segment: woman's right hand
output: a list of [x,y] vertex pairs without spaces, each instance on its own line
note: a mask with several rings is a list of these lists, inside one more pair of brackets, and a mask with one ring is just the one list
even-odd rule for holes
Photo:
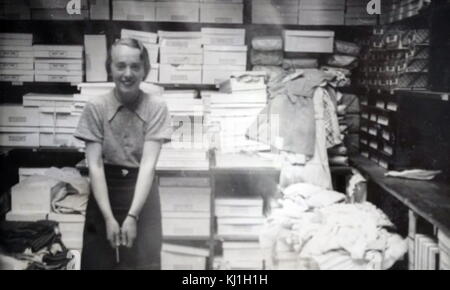
[[112,248],[116,248],[120,246],[120,227],[118,223],[114,217],[106,219],[106,226],[107,240],[109,241]]

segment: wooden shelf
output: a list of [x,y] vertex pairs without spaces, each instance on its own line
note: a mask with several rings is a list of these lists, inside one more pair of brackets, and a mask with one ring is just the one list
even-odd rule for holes
[[350,158],[351,164],[359,170],[371,181],[375,183],[388,193],[393,196],[417,214],[444,232],[448,235],[450,234],[450,185],[435,181],[420,181],[388,177],[383,176],[387,171],[368,159],[360,156],[355,156]]

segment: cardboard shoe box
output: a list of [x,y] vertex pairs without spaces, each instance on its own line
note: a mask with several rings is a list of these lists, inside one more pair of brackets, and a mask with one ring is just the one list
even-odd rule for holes
[[158,39],[158,35],[155,33],[148,32],[135,30],[126,29],[122,29],[121,32],[121,37],[124,38],[133,38],[139,40],[145,44],[146,43],[156,44]]
[[75,128],[66,128],[44,127],[39,127],[39,146],[44,147],[57,147],[80,148],[84,148],[85,145],[84,142],[79,140],[74,137]]
[[300,11],[305,10],[328,10],[326,9],[335,10],[345,10],[345,8],[346,0],[300,0],[299,3],[299,7]]
[[35,69],[38,70],[63,70],[78,71],[82,71],[83,69],[83,63],[81,59],[35,59]]
[[35,81],[38,82],[60,82],[77,84],[83,82],[83,77],[78,75],[79,76],[60,75],[57,74],[53,75],[36,75],[35,77]]
[[89,0],[89,5],[90,19],[93,20],[109,20],[110,18],[110,9],[109,0]]
[[0,126],[5,127],[39,127],[39,112],[37,108],[26,108],[21,105],[0,105]]
[[34,57],[39,58],[83,58],[83,46],[79,45],[33,45],[33,49]]
[[245,29],[237,29],[215,28],[202,28],[201,32],[202,38],[202,45],[215,45],[236,46],[241,46],[245,45]]
[[279,1],[265,0],[253,0],[251,4],[252,4],[252,23],[267,24],[298,24],[298,0],[283,0]]
[[183,211],[206,212],[210,212],[210,207],[211,189],[206,187],[202,188],[194,187],[161,187],[159,188],[161,199],[161,207],[162,211],[172,211],[176,212]]
[[105,64],[107,57],[107,50],[106,35],[84,35],[85,58],[86,60],[86,81],[91,82],[103,82],[107,81],[107,72],[104,64]]
[[186,48],[182,50],[175,47],[162,46],[161,51],[160,64],[178,64],[195,65],[199,65],[203,64],[203,50],[201,47],[195,48]]
[[206,259],[209,255],[209,249],[198,248],[189,246],[178,245],[163,243],[162,247],[161,258],[161,266],[162,270],[206,270]]
[[172,1],[167,1],[165,2],[156,2],[156,21],[160,21],[162,22],[166,21],[171,22],[199,22],[200,7],[200,3],[193,1],[176,2]]
[[5,45],[16,46],[14,45],[21,46],[30,46],[32,45],[33,35],[30,33],[0,33],[0,45]]
[[299,15],[299,24],[302,25],[344,25],[344,14],[345,14],[344,10],[300,10]]
[[163,237],[167,238],[172,237],[210,237],[210,213],[202,212],[197,213],[193,212],[162,212],[162,223]]
[[200,3],[200,22],[205,23],[216,23],[239,24],[243,23],[243,4],[238,4],[230,3],[226,4],[218,3]]
[[334,31],[317,31],[295,30],[286,30],[283,32],[284,42],[284,51],[289,52],[314,53],[332,53],[334,49]]
[[39,127],[49,127],[76,128],[78,124],[80,116],[75,114],[71,114],[71,109],[62,107],[63,108],[45,107],[39,107]]
[[30,58],[34,56],[32,46],[18,46],[0,45],[0,57],[22,58]]
[[112,18],[113,20],[134,21],[156,21],[156,4],[153,2],[141,1],[139,2],[135,1],[131,2],[126,0],[118,1],[114,0],[112,3],[113,11]]
[[201,84],[202,78],[202,65],[182,65],[164,64],[160,64],[160,83],[167,84]]
[[145,82],[154,83],[158,83],[159,81],[159,73],[160,67],[159,69],[159,64],[155,63],[151,63],[151,67],[148,75],[146,79],[145,78]]
[[246,71],[246,65],[241,66],[223,65],[203,65],[202,82],[204,84],[213,84],[217,85],[229,79],[233,74]]
[[246,66],[247,62],[247,46],[215,46],[209,45],[204,47],[204,64],[209,65],[235,65]]

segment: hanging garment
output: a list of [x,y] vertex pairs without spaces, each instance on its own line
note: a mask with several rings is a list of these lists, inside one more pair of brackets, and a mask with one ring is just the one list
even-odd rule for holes
[[337,115],[336,107],[333,102],[329,93],[326,89],[320,89],[319,93],[323,94],[324,118],[325,127],[326,135],[326,147],[329,148],[333,147],[342,143],[341,135],[341,131],[339,127],[339,123]]
[[327,152],[326,141],[326,133],[324,115],[324,88],[317,88],[313,96],[315,115],[314,114],[315,124],[315,135],[312,140],[314,140],[314,153],[312,158],[303,166],[292,166],[291,164],[287,163],[282,167],[280,175],[280,187],[284,188],[292,184],[299,183],[308,183],[319,186],[324,189],[332,189],[332,183]]
[[283,151],[310,156],[314,156],[315,146],[316,124],[314,114],[314,104],[313,97],[316,88],[322,84],[333,80],[334,76],[327,74],[323,71],[311,69],[304,72],[300,72],[289,74],[277,84],[270,88],[270,93],[269,104],[262,112],[251,126],[247,133],[247,137],[272,146]]

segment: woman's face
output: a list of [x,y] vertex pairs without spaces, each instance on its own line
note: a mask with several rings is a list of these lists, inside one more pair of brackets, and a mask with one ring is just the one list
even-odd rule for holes
[[111,67],[112,78],[115,83],[118,94],[122,101],[127,102],[127,101],[132,102],[138,94],[141,81],[144,79],[145,74],[144,65],[140,58],[140,53],[139,49],[130,47],[125,45],[118,45],[112,48],[111,57],[112,58]]

